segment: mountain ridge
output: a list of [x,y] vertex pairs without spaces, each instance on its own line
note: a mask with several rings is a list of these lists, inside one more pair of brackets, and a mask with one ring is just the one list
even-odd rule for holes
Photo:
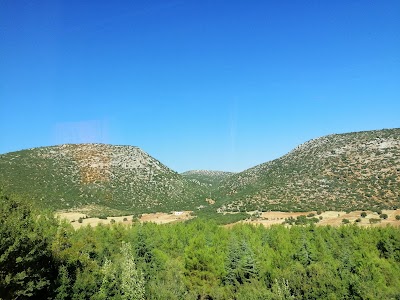
[[[236,202],[236,205],[229,205],[221,211],[240,210],[244,206],[247,210],[272,208],[276,210],[323,209],[340,209],[353,208],[357,205],[367,208],[373,202],[372,206],[381,207],[388,207],[397,206],[400,201],[399,195],[400,183],[399,171],[400,165],[400,129],[389,129],[357,132],[341,134],[333,134],[310,140],[298,146],[288,153],[277,159],[256,166],[234,175],[222,183],[219,192],[219,199]],[[391,192],[393,196],[383,195],[376,190],[385,189]],[[346,197],[350,200],[358,203],[344,203]],[[378,176],[392,179],[387,183]],[[369,198],[365,205],[361,202]],[[341,202],[335,201],[340,198]]]
[[392,208],[400,205],[400,128],[338,134],[332,134],[309,140],[277,159],[263,163],[238,173],[204,170],[191,170],[180,174],[167,167],[137,146],[101,144],[103,143],[69,144],[25,149],[0,155],[0,186],[11,192],[31,197],[40,204],[59,209],[64,209],[94,204],[121,210],[143,212],[154,211],[193,210],[200,207],[226,212],[261,210],[308,210]]
[[[134,146],[117,146],[105,144],[64,144],[62,145],[36,148],[14,152],[0,156],[0,167],[4,171],[0,173],[0,183],[8,190],[32,197],[40,203],[63,209],[79,206],[93,204],[128,210],[144,211],[158,207],[163,210],[176,207],[180,209],[185,209],[192,206],[203,193],[201,186],[184,179],[180,175],[149,155],[138,147]],[[52,198],[60,203],[52,205]]]

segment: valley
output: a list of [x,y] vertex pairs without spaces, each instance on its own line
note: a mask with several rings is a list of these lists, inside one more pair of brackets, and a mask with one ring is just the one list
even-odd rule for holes
[[28,198],[39,207],[48,208],[55,211],[91,208],[89,217],[101,217],[158,213],[168,213],[172,211],[193,211],[196,216],[211,215],[217,218],[225,213],[241,212],[244,220],[247,212],[256,211],[265,212],[269,211],[298,212],[319,210],[323,211],[392,210],[400,207],[400,128],[329,135],[311,140],[297,147],[282,157],[238,173],[202,170],[189,171],[179,174],[137,147],[100,144],[70,144],[29,149],[0,155],[0,186],[6,193]]
[[137,147],[100,144],[71,144],[29,149],[0,155],[0,298],[13,299],[19,295],[32,295],[39,299],[172,299],[398,299],[400,294],[400,128],[326,136],[308,141],[279,158],[238,173],[203,170],[190,171],[179,174]]

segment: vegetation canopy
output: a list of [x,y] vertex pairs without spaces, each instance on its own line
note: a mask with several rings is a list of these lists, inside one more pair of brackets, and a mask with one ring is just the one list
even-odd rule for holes
[[133,223],[130,227],[117,224],[86,227],[74,230],[71,225],[56,219],[50,214],[34,208],[25,201],[2,195],[0,211],[0,294],[2,299],[24,299],[28,298],[45,299],[398,299],[400,295],[400,230],[394,227],[376,228],[360,228],[354,225],[338,227],[307,225],[295,226],[288,228],[281,225],[268,228],[250,225],[237,225],[229,229],[219,226],[211,220],[196,219],[186,223],[159,225],[151,223]]

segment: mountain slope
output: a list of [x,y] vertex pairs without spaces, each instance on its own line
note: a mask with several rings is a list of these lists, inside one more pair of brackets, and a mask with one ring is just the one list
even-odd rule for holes
[[219,185],[221,181],[222,181],[235,173],[231,172],[217,171],[201,170],[190,170],[192,171],[187,171],[183,173],[180,174],[189,180],[196,181],[201,184],[205,184],[207,186],[211,187],[215,187]]
[[216,171],[189,171],[179,175],[137,147],[96,144],[75,144],[36,148],[0,155],[0,187],[8,193],[16,194],[33,200],[41,206],[56,209],[63,209],[93,205],[110,208],[125,212],[136,212],[185,210],[194,210],[198,207],[202,207],[202,212],[214,212],[218,208],[219,212],[259,210],[282,210],[286,211],[374,209],[400,207],[400,129],[383,130],[331,135],[312,140],[301,145],[279,159],[256,166],[243,172],[234,174]]
[[128,211],[142,212],[147,211],[163,211],[192,208],[204,199],[204,187],[194,182],[187,180],[162,164],[137,147],[127,146],[116,146],[101,144],[68,144],[66,145],[37,148],[0,155],[0,184],[6,191],[30,197],[42,206],[63,209],[92,204]]
[[355,209],[400,207],[400,129],[382,130],[330,135],[309,141],[299,146],[289,153],[278,159],[257,166],[240,173],[233,175],[222,182],[218,192],[217,203],[223,203],[219,211],[254,210],[252,209],[273,210]]

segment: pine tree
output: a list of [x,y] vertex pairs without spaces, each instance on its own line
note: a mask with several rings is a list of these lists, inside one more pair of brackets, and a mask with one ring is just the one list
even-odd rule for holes
[[58,283],[58,287],[56,290],[57,295],[55,299],[58,300],[62,300],[71,299],[71,281],[69,277],[68,270],[66,266],[62,265],[59,269]]
[[27,202],[9,198],[0,194],[0,295],[5,299],[21,299],[25,297],[35,297],[44,299],[51,295],[51,290],[54,283],[54,279],[57,278],[57,264],[54,260],[50,247],[54,233],[52,229],[56,227],[56,221],[52,215],[43,211],[39,214]]
[[107,259],[106,259],[102,268],[103,278],[101,286],[98,294],[96,298],[96,300],[105,300],[110,299],[116,295],[119,294],[118,283],[116,276],[116,272],[114,267],[111,261]]
[[142,274],[136,269],[136,265],[131,253],[131,247],[129,243],[123,243],[121,249],[122,253],[121,270],[121,283],[122,299],[131,300],[143,300],[145,296],[144,279]]
[[258,275],[258,269],[256,260],[252,249],[248,246],[247,242],[243,240],[240,246],[238,245],[237,238],[233,238],[229,246],[228,253],[226,264],[226,274],[224,280],[225,284],[235,285],[244,283],[249,281],[254,278]]

